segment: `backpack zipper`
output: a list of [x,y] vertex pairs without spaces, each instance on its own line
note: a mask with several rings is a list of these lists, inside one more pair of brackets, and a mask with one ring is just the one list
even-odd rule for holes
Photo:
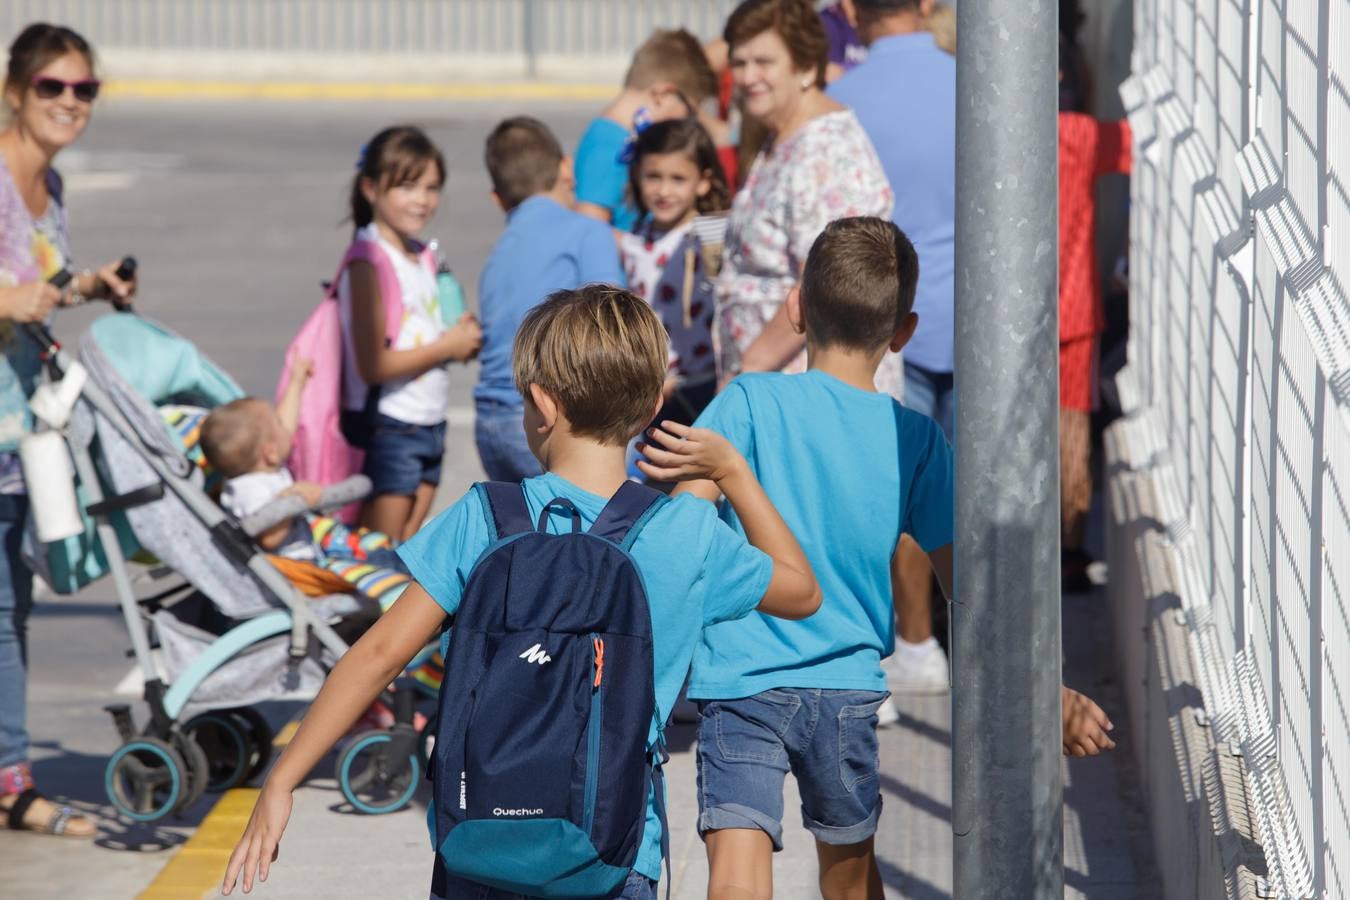
[[591,712],[588,728],[587,766],[584,796],[583,830],[589,837],[593,828],[598,782],[598,772],[603,712],[603,690],[604,640],[593,632],[590,636],[592,642],[594,679],[592,685]]

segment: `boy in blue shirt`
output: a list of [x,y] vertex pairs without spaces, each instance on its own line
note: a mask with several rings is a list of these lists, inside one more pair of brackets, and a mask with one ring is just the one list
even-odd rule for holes
[[621,91],[587,127],[576,150],[576,210],[624,232],[632,231],[638,220],[637,208],[626,194],[629,183],[629,162],[623,157],[631,135],[656,122],[697,115],[702,102],[718,94],[718,81],[699,42],[688,30],[657,30],[635,51]]
[[[876,391],[872,380],[884,353],[901,351],[919,321],[911,310],[919,265],[912,244],[892,222],[863,216],[829,224],[810,249],[801,282],[787,297],[790,322],[806,339],[810,371],[800,375],[750,374],[738,378],[706,409],[692,430],[668,422],[654,432],[641,469],[652,478],[689,478],[697,467],[705,434],[723,435],[739,449],[805,550],[825,596],[819,612],[803,622],[780,622],[756,615],[707,628],[697,651],[688,693],[702,709],[698,748],[700,831],[706,841],[711,877],[709,895],[771,896],[773,852],[782,848],[783,778],[791,770],[799,784],[804,825],[816,837],[822,895],[883,897],[872,844],[881,808],[876,711],[888,695],[880,661],[894,649],[892,578],[900,535],[909,534],[928,555],[946,594],[951,595],[954,488],[952,451],[939,425]],[[1064,752],[1089,756],[1111,746],[1107,717],[1089,699],[1064,689]],[[721,492],[706,480],[677,488],[715,502]],[[729,524],[740,527],[733,507],[722,514]]]
[[[522,483],[528,507],[535,517],[553,497],[567,498],[588,527],[626,479],[625,448],[659,409],[667,364],[667,336],[660,321],[644,301],[620,289],[593,284],[575,291],[560,291],[526,315],[515,342],[513,372],[524,401],[529,447],[547,473]],[[819,608],[820,592],[804,554],[739,455],[727,442],[714,440],[689,470],[695,477],[712,478],[738,514],[745,537],[719,520],[713,508],[690,497],[673,499],[653,515],[630,551],[646,587],[652,621],[656,705],[663,713],[673,707],[703,629],[715,623],[740,618],[755,610],[770,615],[801,619]],[[341,659],[261,790],[250,821],[230,860],[222,889],[228,895],[242,871],[245,893],[253,887],[255,869],[264,881],[291,810],[292,790],[376,697],[458,609],[471,569],[489,543],[487,522],[477,491],[471,491],[399,549],[415,580],[391,609]],[[622,897],[654,897],[662,865],[660,827],[653,796],[649,801],[642,845]],[[495,897],[497,891],[448,877],[438,859],[433,874],[432,897]],[[571,512],[553,509],[547,526],[555,533],[571,529]]]
[[491,480],[514,481],[540,474],[539,465],[530,452],[522,431],[523,401],[512,376],[512,344],[524,315],[555,291],[573,289],[589,283],[626,284],[611,229],[572,210],[574,182],[571,163],[548,128],[536,119],[520,117],[502,121],[486,139],[485,162],[492,182],[493,196],[507,217],[507,225],[486,262],[479,284],[479,314],[482,329],[481,368],[475,392],[475,441],[484,470]]

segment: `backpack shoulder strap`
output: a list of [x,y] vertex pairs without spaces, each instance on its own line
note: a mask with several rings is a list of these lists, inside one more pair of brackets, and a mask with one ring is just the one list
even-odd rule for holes
[[385,337],[390,342],[395,341],[402,326],[403,309],[402,289],[392,262],[381,246],[369,240],[357,239],[349,246],[330,285],[330,296],[336,297],[341,277],[352,262],[361,261],[369,263],[376,271],[385,318]]
[[495,534],[497,540],[510,536],[534,530],[534,522],[531,520],[523,489],[519,484],[500,482],[481,482],[474,485],[483,506],[489,530]]
[[616,492],[601,512],[589,530],[590,534],[604,538],[618,544],[623,550],[629,550],[651,517],[668,501],[668,497],[660,492],[632,481],[626,481]]

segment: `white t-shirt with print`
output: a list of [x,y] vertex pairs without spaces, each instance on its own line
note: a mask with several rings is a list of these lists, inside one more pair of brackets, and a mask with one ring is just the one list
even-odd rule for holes
[[[373,223],[358,231],[358,239],[377,242],[395,268],[402,294],[403,315],[401,329],[391,349],[406,350],[423,346],[438,339],[446,329],[440,315],[438,288],[434,271],[409,257],[399,248],[384,240]],[[398,379],[382,384],[378,412],[403,422],[416,425],[435,425],[445,421],[449,400],[449,375],[443,366],[437,366],[412,379]],[[359,378],[352,333],[350,278],[344,271],[339,284],[339,300],[344,329],[345,369],[343,383],[343,407],[350,410],[364,409],[368,387]]]

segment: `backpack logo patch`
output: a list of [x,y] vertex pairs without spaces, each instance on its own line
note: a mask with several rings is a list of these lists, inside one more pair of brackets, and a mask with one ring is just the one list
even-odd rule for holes
[[537,643],[520,654],[518,658],[523,659],[530,663],[536,663],[541,666],[553,660],[552,657],[542,648],[541,644]]

